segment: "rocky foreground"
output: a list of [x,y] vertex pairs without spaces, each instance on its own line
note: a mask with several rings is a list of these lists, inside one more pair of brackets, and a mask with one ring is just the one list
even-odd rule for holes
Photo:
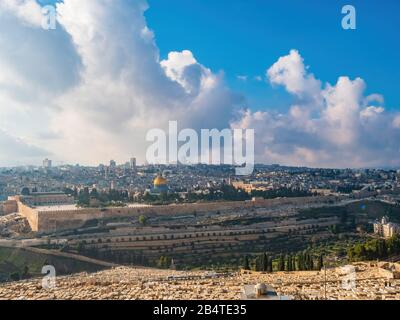
[[262,283],[270,285],[276,290],[278,294],[290,296],[294,299],[327,299],[400,300],[400,280],[394,280],[382,275],[376,265],[361,263],[355,266],[356,273],[348,274],[341,269],[330,269],[325,272],[279,272],[271,274],[244,271],[240,273],[218,275],[205,272],[185,272],[166,270],[120,267],[92,274],[84,273],[56,278],[56,287],[52,289],[43,289],[42,284],[42,279],[37,279],[4,284],[0,286],[0,299],[16,299],[41,300],[45,299],[78,300],[150,300],[158,299],[165,300],[216,300],[221,299],[232,300],[241,299],[241,293],[244,285]]

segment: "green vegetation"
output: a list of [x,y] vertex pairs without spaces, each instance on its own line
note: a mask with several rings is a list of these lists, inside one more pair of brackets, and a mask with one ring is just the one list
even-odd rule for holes
[[191,203],[205,201],[241,201],[250,200],[254,197],[260,197],[266,199],[273,199],[283,197],[305,197],[315,195],[313,194],[302,190],[283,188],[275,190],[261,191],[255,191],[248,193],[241,189],[237,189],[230,185],[226,184],[218,188],[211,188],[205,193],[199,193],[191,192],[187,194],[186,198],[182,198],[179,194],[173,193],[157,195],[146,194],[138,201],[143,202],[148,204],[159,205],[175,203]]
[[248,256],[246,255],[244,258],[243,269],[246,270],[250,270],[250,265]]
[[355,224],[365,224],[373,220],[382,218],[385,215],[389,217],[390,221],[395,222],[400,222],[400,206],[393,205],[379,201],[367,201],[359,201],[348,204],[345,206],[334,206],[315,208],[300,210],[299,215],[299,219],[308,219],[313,218],[315,219],[336,216],[340,217],[341,222],[348,225]]
[[307,197],[314,196],[315,194],[308,191],[297,189],[285,188],[281,188],[276,190],[258,191],[252,191],[251,193],[251,197],[260,197],[266,199],[284,198],[303,197]]
[[[101,260],[123,265],[138,265],[148,267],[156,267],[159,260],[155,261],[151,260],[140,250],[109,250],[109,246],[105,242],[101,248],[90,247],[86,246],[83,249],[80,253],[85,256]],[[102,241],[98,241],[98,243],[102,243]]]
[[[181,197],[179,193],[165,193],[157,195],[146,193],[135,201],[155,205],[166,205],[174,203],[192,203],[202,201],[241,201],[250,200],[254,197],[258,197],[266,199],[272,199],[284,197],[305,197],[315,195],[310,192],[296,189],[287,188],[283,188],[275,190],[259,191],[254,191],[248,193],[241,189],[237,189],[230,185],[226,184],[218,188],[211,188],[205,193],[201,193],[189,192],[185,198]],[[97,189],[92,189],[90,192],[88,186],[81,190],[67,188],[63,189],[65,193],[74,197],[79,207],[93,207],[95,208],[113,206],[124,206],[126,203],[134,201],[129,196],[128,192],[124,190],[111,190],[98,192]]]
[[130,201],[128,191],[122,191],[111,189],[104,191],[98,192],[97,189],[92,189],[89,193],[89,189],[90,188],[86,187],[78,192],[76,188],[73,190],[68,188],[64,190],[65,193],[70,195],[74,197],[77,202],[78,206],[83,207],[92,207],[96,208],[113,206],[111,207],[121,207],[126,206],[126,203]]
[[[386,214],[392,217],[392,222],[399,219],[394,217],[399,211],[399,207],[377,201],[358,201],[344,206],[329,206],[321,208],[313,208],[301,211],[296,219],[313,219],[339,217],[338,223],[329,227],[324,226],[312,225],[300,229],[287,232],[281,232],[271,229],[259,234],[257,239],[248,241],[242,240],[235,243],[214,243],[205,250],[198,246],[194,239],[184,245],[188,248],[183,252],[171,247],[156,245],[143,252],[139,250],[117,249],[105,242],[99,246],[96,239],[97,248],[90,244],[80,244],[74,250],[85,255],[112,262],[130,265],[139,265],[153,267],[168,267],[164,257],[172,258],[178,263],[178,268],[187,270],[195,268],[218,270],[236,270],[242,267],[254,270],[269,272],[271,264],[274,271],[280,271],[320,270],[324,263],[330,266],[338,266],[351,260],[365,260],[385,257],[390,254],[396,254],[396,244],[369,243],[371,236],[372,221]],[[225,226],[234,225],[238,223],[244,225],[273,220],[268,217],[231,220],[215,223]],[[151,225],[144,216],[135,221],[143,225]],[[268,235],[273,232],[276,235],[272,238]],[[384,249],[389,247],[394,249]]]
[[140,215],[142,216],[139,216],[138,220],[141,225],[145,225],[147,221],[147,219],[144,215]]
[[324,265],[324,260],[322,254],[318,256],[312,255],[309,251],[306,251],[295,254],[286,254],[288,255],[281,254],[274,259],[272,256],[269,256],[265,253],[255,256],[251,259],[247,254],[244,258],[242,268],[245,270],[252,270],[261,272],[265,272],[269,273],[277,271],[285,271],[289,272],[294,271],[306,271],[321,270]]
[[166,269],[170,268],[172,261],[172,259],[168,257],[165,256],[161,256],[158,261],[157,263],[157,267],[161,269]]
[[53,265],[55,268],[58,275],[72,274],[85,271],[90,272],[94,272],[103,269],[102,267],[89,263],[63,257],[59,257],[40,253],[32,252],[28,250],[20,248],[17,249],[11,248],[0,247],[0,282],[10,281],[16,281],[21,279],[25,279],[37,276],[42,276],[41,272],[43,265]]
[[400,236],[394,236],[393,238],[387,239],[375,239],[368,241],[365,243],[359,243],[350,248],[347,253],[350,261],[374,260],[379,259],[386,259],[396,255],[400,255]]
[[270,257],[265,253],[263,253],[255,258],[253,262],[255,271],[270,272],[268,273],[273,272],[273,261],[272,257]]
[[252,191],[250,194],[241,189],[237,189],[230,185],[225,185],[218,189],[210,189],[210,192],[207,194],[188,194],[188,201],[216,201],[220,200],[229,201],[241,201],[250,200],[254,197],[258,197],[266,199],[273,199],[283,197],[303,197],[312,196],[313,194],[309,192],[304,191],[295,189],[283,188],[275,190],[259,191]]

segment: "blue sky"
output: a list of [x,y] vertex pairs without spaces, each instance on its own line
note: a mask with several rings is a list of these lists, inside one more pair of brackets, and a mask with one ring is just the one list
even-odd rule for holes
[[[231,87],[237,90],[246,92],[251,105],[258,108],[272,106],[277,107],[287,105],[287,97],[282,90],[272,89],[264,83],[238,81],[236,75],[247,75],[251,77],[265,74],[265,70],[275,62],[277,58],[287,53],[294,48],[300,51],[310,69],[318,79],[335,83],[339,76],[346,75],[352,78],[362,77],[368,85],[368,91],[384,94],[387,109],[400,107],[400,97],[398,93],[398,79],[400,79],[400,43],[399,39],[400,21],[399,17],[400,2],[395,0],[380,1],[376,0],[331,1],[313,0],[304,1],[296,0],[229,0],[190,0],[149,0],[150,8],[146,14],[149,26],[155,31],[157,42],[163,57],[170,51],[189,48],[203,64],[215,70],[224,70]],[[341,27],[341,7],[350,3],[357,8],[357,31],[344,31]]]
[[[398,79],[400,79],[400,43],[399,39],[400,21],[399,16],[400,2],[396,0],[355,0],[349,1],[335,0],[331,1],[313,0],[189,0],[148,0],[150,8],[146,13],[149,27],[154,31],[162,59],[172,51],[191,50],[199,62],[215,71],[223,71],[231,88],[246,95],[249,107],[253,109],[266,108],[286,108],[290,103],[291,99],[282,88],[273,88],[266,82],[265,71],[281,56],[286,55],[292,48],[300,51],[315,78],[335,84],[339,76],[360,77],[368,84],[367,93],[379,93],[385,97],[385,106],[387,110],[400,109],[400,96],[398,92]],[[344,31],[341,27],[341,8],[348,3],[356,7],[357,13],[357,30]],[[42,4],[52,4],[56,0],[37,0]],[[240,81],[237,76],[248,76],[248,81]],[[263,76],[263,82],[254,81],[257,76]]]
[[[55,31],[43,28],[43,12],[35,0],[0,2],[0,29],[2,33],[0,44],[0,150],[8,150],[0,156],[0,165],[39,163],[45,156],[57,161],[87,164],[107,163],[111,157],[120,162],[135,156],[143,163],[148,145],[145,137],[149,130],[155,128],[166,129],[169,121],[178,121],[181,128],[235,128],[256,130],[255,157],[257,162],[318,167],[353,167],[400,166],[400,100],[397,89],[400,72],[398,40],[400,1],[357,0],[351,1],[301,0],[167,0],[65,0],[59,7],[58,26]],[[342,30],[342,6],[352,3],[357,13],[357,30]],[[94,144],[88,132],[94,133],[102,145]],[[54,3],[55,0],[39,0],[41,5]]]

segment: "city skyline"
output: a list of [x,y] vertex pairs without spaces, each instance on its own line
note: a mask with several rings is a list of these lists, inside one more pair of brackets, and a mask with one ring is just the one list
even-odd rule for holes
[[[46,158],[59,162],[95,165],[113,158],[120,161],[136,154],[142,164],[148,143],[145,138],[147,131],[154,128],[166,129],[170,120],[178,121],[180,128],[256,129],[255,163],[331,168],[400,167],[400,125],[399,100],[393,83],[400,71],[393,63],[397,47],[393,31],[399,22],[394,17],[398,3],[389,1],[383,5],[353,1],[358,14],[356,30],[341,30],[341,3],[318,5],[312,2],[304,6],[295,1],[285,13],[294,19],[294,12],[302,8],[301,14],[289,24],[291,35],[271,16],[271,12],[284,13],[284,6],[272,1],[255,15],[255,9],[260,3],[254,0],[245,6],[239,1],[234,1],[231,8],[225,8],[227,18],[223,24],[199,2],[185,5],[179,1],[172,1],[169,19],[165,14],[164,3],[156,0],[142,1],[116,1],[111,5],[106,1],[85,1],[67,0],[56,5],[59,15],[56,30],[42,30],[41,6],[55,1],[24,0],[19,2],[5,1],[0,4],[0,27],[6,31],[1,42],[0,62],[3,72],[0,79],[0,166],[38,165]],[[193,10],[199,14],[184,37],[179,29]],[[370,11],[373,7],[386,16],[386,23],[376,24]],[[199,32],[208,28],[215,28],[215,35],[198,40]],[[329,32],[335,45],[324,50],[321,46],[329,43],[322,31]],[[240,26],[227,32],[226,24],[237,20]],[[29,35],[23,50],[19,50],[21,35]],[[211,7],[221,14],[223,9],[221,5],[208,3],[207,8]],[[243,33],[254,28],[254,36],[245,41]],[[367,33],[378,46],[372,45],[368,53]],[[271,43],[258,37],[264,33],[275,40]],[[300,41],[295,37],[306,31],[309,37]],[[321,30],[308,26],[309,20],[321,26]],[[204,14],[210,17],[209,23],[199,20]],[[223,33],[227,33],[226,42],[219,42]],[[362,43],[365,55],[355,48]],[[227,57],[230,50],[237,60]],[[174,23],[166,29],[174,16]]]
[[[46,158],[41,160],[36,164],[26,164],[16,165],[0,166],[0,169],[27,168],[51,168],[80,166],[83,167],[94,168],[103,166],[106,167],[112,167],[108,162],[114,161],[116,167],[131,167],[130,160],[129,158],[121,161],[110,160],[101,162],[99,161],[92,164],[85,164],[77,162],[66,162],[61,160],[55,161]],[[277,163],[255,163],[253,167],[280,167],[295,168],[331,170],[393,170],[400,171],[400,166],[387,166],[365,167],[345,167],[341,168],[335,167],[316,167],[301,165],[288,165]],[[219,165],[199,162],[191,164],[185,163],[156,163],[136,162],[136,167],[148,167],[146,166],[161,167],[188,166],[207,166],[214,167]],[[234,169],[236,165],[228,164],[221,164],[221,166],[230,167]],[[43,164],[47,161],[51,161],[51,165],[47,166]]]

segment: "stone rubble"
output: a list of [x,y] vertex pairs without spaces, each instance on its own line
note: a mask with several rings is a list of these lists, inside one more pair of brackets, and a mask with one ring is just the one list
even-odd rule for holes
[[[281,295],[290,296],[295,299],[310,300],[320,300],[325,299],[325,271],[297,272],[277,272],[272,274],[256,272],[244,271],[218,278],[204,277],[207,273],[203,272],[191,272],[125,267],[119,267],[92,274],[82,273],[69,276],[56,277],[56,289],[43,289],[41,283],[43,279],[36,279],[10,283],[0,284],[0,300],[6,299],[11,300],[150,300],[236,300],[240,299],[243,286],[247,284],[265,283],[270,285]],[[338,270],[330,269],[326,271],[326,300],[400,300],[400,280],[390,280],[380,275],[377,267],[367,263],[359,263],[354,281],[350,287],[343,285],[344,276]]]

